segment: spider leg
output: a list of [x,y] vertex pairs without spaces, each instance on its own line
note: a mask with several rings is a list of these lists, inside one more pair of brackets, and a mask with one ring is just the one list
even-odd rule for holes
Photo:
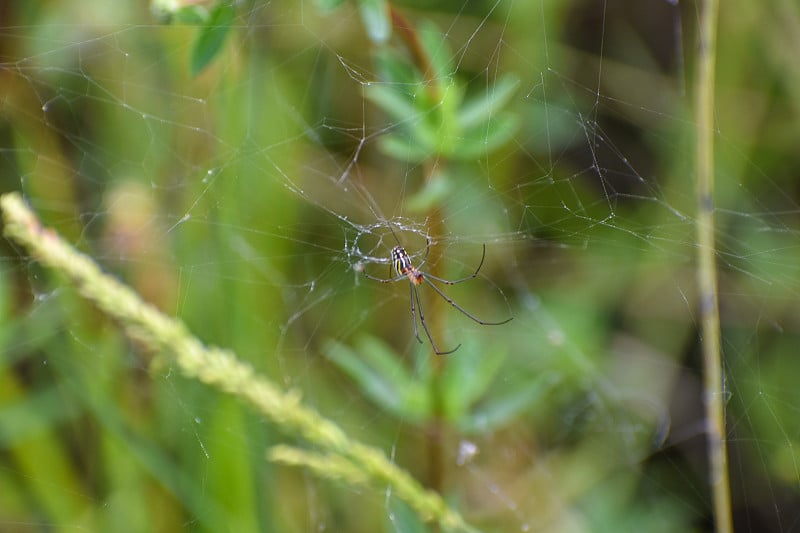
[[485,244],[483,244],[483,250],[481,259],[479,264],[475,271],[472,275],[460,279],[454,280],[446,280],[426,273],[425,275],[430,278],[442,283],[449,285],[453,285],[467,281],[468,281],[477,277],[484,262],[486,249]]
[[422,268],[426,262],[429,254],[431,243],[430,237],[426,235],[426,250],[425,255],[417,268],[418,269]]
[[[410,292],[409,299],[410,297],[410,302],[412,322],[414,327],[414,334],[419,343],[422,344],[423,342],[420,338],[418,334],[418,329],[416,317],[415,312],[415,288],[413,284],[409,282]],[[420,308],[420,315],[422,316],[421,306]],[[418,294],[417,296],[417,302],[419,302]]]
[[481,325],[501,325],[513,320],[513,316],[505,320],[497,322],[490,322],[482,320],[471,314],[449,297],[438,287],[434,283],[429,280],[427,274],[423,279],[430,286],[446,301],[453,307],[475,322]]
[[[433,339],[425,319],[420,300],[418,290],[415,290],[415,287],[412,283],[411,287],[419,312],[420,321],[434,351],[438,355],[446,355],[451,354],[460,348],[461,344],[459,344],[453,349],[446,351],[440,351]],[[416,332],[416,320],[415,322],[415,334]],[[412,303],[412,309],[413,307],[413,301]]]

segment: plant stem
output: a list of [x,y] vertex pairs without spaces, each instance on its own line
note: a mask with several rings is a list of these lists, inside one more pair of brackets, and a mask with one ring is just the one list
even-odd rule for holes
[[397,8],[390,4],[389,7],[391,20],[393,27],[398,33],[408,49],[418,70],[419,70],[425,83],[426,89],[430,95],[431,101],[436,102],[441,98],[441,93],[438,81],[435,78],[436,74],[431,63],[431,59],[426,52],[420,41],[418,33],[416,29]]
[[[426,428],[428,460],[427,487],[441,494],[444,488],[444,448],[447,437],[447,426],[445,420],[446,405],[444,405],[443,374],[447,364],[447,357],[433,356],[431,363],[433,367],[433,373],[429,384],[432,404],[431,417]],[[416,27],[404,17],[402,13],[390,4],[390,15],[394,29],[397,31],[408,50],[425,83],[425,87],[432,102],[439,101],[442,93],[439,82],[436,78],[431,60],[420,40]],[[428,309],[428,320],[432,325],[434,338],[443,338],[441,325],[444,321],[442,301],[433,298]],[[443,221],[441,209],[435,206],[428,211],[427,218],[429,232],[435,243],[443,233]],[[433,275],[440,276],[439,268],[440,250],[435,246],[429,257],[428,267]],[[424,178],[428,183],[437,172],[437,165],[445,163],[432,158],[424,166]]]
[[704,366],[704,397],[706,411],[710,478],[717,532],[732,532],[732,525],[724,407],[725,400],[720,337],[720,325],[715,257],[714,184],[714,89],[716,42],[716,27],[718,15],[718,0],[705,0],[702,4],[700,16],[698,63],[698,78],[696,92],[696,150],[698,209],[697,231],[698,275],[701,321],[701,330]]

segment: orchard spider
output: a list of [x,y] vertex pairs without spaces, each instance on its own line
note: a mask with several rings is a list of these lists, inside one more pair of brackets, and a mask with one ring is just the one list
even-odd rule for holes
[[[423,283],[427,283],[448,303],[468,318],[481,325],[501,325],[510,321],[514,317],[498,322],[490,322],[482,320],[471,314],[444,293],[431,279],[447,285],[453,285],[473,279],[477,276],[484,262],[486,249],[484,243],[481,260],[474,273],[467,277],[452,281],[443,279],[424,272],[413,266],[410,257],[403,247],[398,244],[391,250],[391,261],[396,273],[395,277],[388,279],[377,278],[363,271],[366,278],[383,283],[390,283],[408,279],[410,288],[410,304],[412,321],[414,325],[414,334],[417,340],[422,343],[418,333],[416,317],[416,310],[419,310],[419,318],[425,333],[436,355],[448,355],[459,349],[460,343],[454,349],[443,351],[439,350],[431,334],[423,312],[417,287]],[[428,239],[425,256],[426,260],[430,247],[430,239]]]

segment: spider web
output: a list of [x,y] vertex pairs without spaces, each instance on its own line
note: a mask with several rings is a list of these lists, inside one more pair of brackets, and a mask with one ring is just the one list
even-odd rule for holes
[[[691,65],[695,39],[695,6],[667,2],[549,3],[500,1],[400,8],[412,24],[433,23],[454,84],[476,99],[499,92],[504,74],[516,75],[518,86],[506,109],[493,111],[478,142],[488,145],[505,110],[519,118],[510,140],[465,160],[399,158],[386,152],[386,138],[405,134],[419,117],[396,118],[374,100],[374,87],[413,90],[384,78],[356,7],[346,5],[328,13],[308,4],[240,3],[220,56],[194,78],[188,70],[198,28],[158,22],[137,3],[5,8],[0,36],[0,149],[4,190],[21,190],[45,221],[163,310],[182,319],[205,343],[229,347],[269,377],[302,392],[305,401],[439,491],[477,527],[507,531],[673,530],[711,528],[696,291]],[[107,530],[127,518],[139,529],[420,531],[425,529],[388,489],[383,494],[318,479],[308,472],[266,462],[264,450],[286,439],[241,406],[167,370],[152,370],[148,353],[8,242],[3,254],[3,379],[0,523],[8,530],[73,527]],[[791,103],[785,93],[795,88],[774,42],[790,34],[796,7],[749,7],[753,19],[723,12],[721,27],[768,17],[775,34],[745,53],[723,33],[719,58],[717,233],[731,482],[736,529],[791,531],[798,524],[797,389],[794,385],[798,278],[795,155]],[[476,279],[442,289],[465,309],[486,321],[514,320],[498,327],[475,324],[421,285],[421,305],[439,347],[462,346],[443,362],[436,359],[421,328],[415,339],[406,280],[382,285],[362,275],[392,278],[390,250],[402,245],[417,268],[449,280],[474,273],[486,245],[486,258]],[[431,426],[414,406],[390,406],[391,391],[403,381],[421,391],[442,364],[450,382],[450,419]]]

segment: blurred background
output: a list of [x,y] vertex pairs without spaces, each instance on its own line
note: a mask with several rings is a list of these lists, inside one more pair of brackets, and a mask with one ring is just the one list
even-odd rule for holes
[[[705,531],[713,529],[706,449],[696,293],[693,87],[698,4],[663,1],[538,1],[320,2],[7,2],[0,5],[0,192],[21,191],[45,222],[168,315],[181,318],[204,343],[227,348],[364,442],[377,447],[485,531]],[[353,487],[266,460],[266,449],[299,438],[281,433],[238,402],[152,362],[154,355],[13,243],[3,239],[0,295],[0,528],[4,531],[434,531],[387,491]],[[717,238],[731,486],[736,530],[792,531],[800,524],[798,358],[800,99],[800,6],[781,1],[722,3],[717,62]],[[423,284],[413,312],[406,280],[382,284],[362,274],[391,280],[390,251],[401,244],[417,267],[442,279],[476,278],[441,289],[467,312],[494,325],[479,325]]]

